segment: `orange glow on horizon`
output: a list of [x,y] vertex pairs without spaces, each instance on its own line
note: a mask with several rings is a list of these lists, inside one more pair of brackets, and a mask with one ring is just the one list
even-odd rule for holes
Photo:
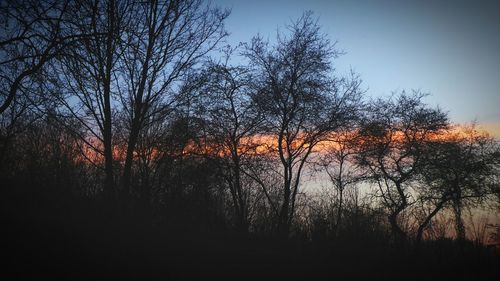
[[495,123],[492,122],[488,123],[484,123],[478,124],[478,127],[483,130],[488,132],[491,136],[497,138],[495,139],[500,139],[500,123]]
[[[255,135],[240,139],[238,150],[239,155],[272,155],[278,150],[278,138],[274,135]],[[191,141],[179,151],[169,153],[172,156],[203,155],[208,155],[225,158],[226,157],[231,157],[231,146],[223,142],[223,144],[208,140],[198,140],[197,142]],[[344,141],[355,138],[357,132],[342,132],[340,133],[332,133],[324,137],[323,140],[316,143],[312,152],[317,153],[339,149]],[[450,130],[433,133],[417,133],[414,137],[416,139],[432,141],[454,140],[462,138],[471,127],[466,125],[457,125]],[[162,150],[158,147],[154,147],[139,151],[134,152],[134,158],[145,156],[149,159],[156,159],[163,156],[168,152]],[[78,161],[92,160],[96,163],[102,164],[104,161],[104,156],[87,146],[82,152],[86,155],[81,157]],[[500,125],[491,127],[481,125],[474,128],[478,135],[491,135],[498,138],[500,135]],[[121,147],[118,145],[113,145],[113,158],[115,161],[124,162],[126,155],[126,147]],[[404,133],[397,131],[390,135],[381,136],[382,140],[396,142],[405,138]],[[304,150],[308,148],[310,144],[304,142],[303,138],[296,138],[291,145],[292,151],[301,146]],[[491,129],[487,130],[484,128],[497,128],[496,134],[491,134]],[[99,144],[95,147],[102,149],[102,144]],[[365,140],[360,139],[357,143],[361,144]]]

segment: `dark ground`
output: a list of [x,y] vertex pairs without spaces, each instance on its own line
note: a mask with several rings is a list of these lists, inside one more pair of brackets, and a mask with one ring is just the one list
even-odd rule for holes
[[2,198],[2,258],[3,275],[12,280],[184,280],[325,280],[367,279],[384,280],[494,280],[500,275],[500,258],[490,250],[469,243],[460,248],[451,240],[424,243],[422,250],[418,253],[410,247],[406,249],[391,246],[387,243],[362,240],[354,241],[347,238],[338,241],[324,240],[310,241],[296,237],[284,242],[268,237],[252,235],[244,238],[229,232],[208,232],[194,229],[181,231],[174,223],[152,226],[133,213],[126,215],[105,211],[97,205],[78,202],[62,206],[47,200],[28,200],[22,197],[11,196]]

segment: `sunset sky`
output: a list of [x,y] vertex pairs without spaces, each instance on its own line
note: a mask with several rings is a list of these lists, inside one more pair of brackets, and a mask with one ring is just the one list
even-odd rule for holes
[[226,43],[233,45],[248,41],[259,32],[264,38],[274,39],[277,29],[298,18],[305,10],[312,10],[319,19],[320,24],[333,41],[338,40],[337,47],[347,53],[336,61],[335,66],[340,74],[348,72],[350,68],[361,75],[369,96],[387,96],[393,91],[417,89],[432,95],[426,99],[429,104],[438,105],[446,111],[454,122],[465,123],[476,120],[495,136],[500,138],[500,1],[429,1],[394,1],[302,0],[213,0],[214,4],[232,9],[232,13],[226,23],[226,27],[231,34]]

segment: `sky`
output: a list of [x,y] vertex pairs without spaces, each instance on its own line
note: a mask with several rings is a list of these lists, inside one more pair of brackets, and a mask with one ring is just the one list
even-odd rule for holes
[[449,0],[437,1],[425,0],[417,1],[375,0],[369,1],[339,0],[212,0],[212,4],[231,9],[231,14],[225,23],[230,35],[226,42],[231,45],[236,45],[240,42],[248,42],[256,33],[272,40],[275,36],[278,29],[284,30],[284,26],[300,17],[304,11],[311,10],[318,19],[323,32],[329,35],[331,41],[337,41],[337,48],[346,53],[333,63],[339,74],[347,74],[351,68],[361,76],[369,97],[388,96],[393,92],[418,90],[431,95],[425,99],[429,105],[438,106],[448,112],[452,122],[465,123],[476,121],[496,137],[500,137],[500,0],[476,1]]

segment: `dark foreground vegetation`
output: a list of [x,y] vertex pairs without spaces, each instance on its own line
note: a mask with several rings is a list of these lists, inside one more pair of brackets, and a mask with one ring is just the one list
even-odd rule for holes
[[[461,244],[451,239],[442,239],[424,242],[418,252],[409,245],[405,248],[397,247],[391,243],[390,234],[381,226],[370,225],[370,230],[346,229],[344,235],[308,239],[305,233],[297,233],[287,240],[252,233],[245,237],[239,236],[223,225],[216,227],[206,224],[206,216],[183,218],[194,225],[187,231],[186,221],[180,224],[171,222],[155,225],[146,222],[145,215],[134,210],[133,214],[122,211],[118,214],[94,201],[74,200],[71,204],[59,202],[21,199],[16,201],[9,197],[10,208],[9,219],[3,221],[2,250],[4,273],[21,280],[28,279],[105,280],[114,279],[137,280],[184,280],[213,278],[225,280],[243,279],[274,280],[362,279],[369,278],[392,280],[402,278],[406,280],[449,280],[461,278],[476,280],[493,280],[500,273],[498,254],[482,245],[467,241]],[[8,211],[3,208],[2,214]]]
[[[452,124],[445,112],[424,102],[425,95],[417,91],[394,93],[390,98],[369,99],[357,74],[336,74],[333,63],[340,53],[309,12],[290,24],[271,43],[258,36],[236,48],[224,47],[226,11],[196,0],[174,1],[54,1],[40,1],[0,1],[0,165],[3,272],[19,279],[167,279],[296,279],[300,280],[331,279],[490,279],[500,274],[498,221],[500,190],[500,147],[498,141],[475,127]],[[477,220],[478,211],[489,213],[486,220]]]

